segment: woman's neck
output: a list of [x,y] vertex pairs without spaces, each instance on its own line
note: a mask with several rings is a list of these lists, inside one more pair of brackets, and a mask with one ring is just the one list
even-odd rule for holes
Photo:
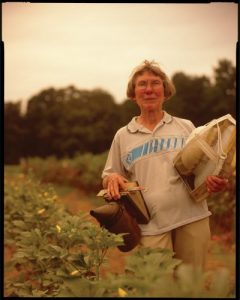
[[162,110],[157,112],[155,111],[140,112],[142,113],[140,115],[137,119],[138,123],[142,124],[145,127],[152,131],[156,126],[162,119],[164,115],[164,113]]

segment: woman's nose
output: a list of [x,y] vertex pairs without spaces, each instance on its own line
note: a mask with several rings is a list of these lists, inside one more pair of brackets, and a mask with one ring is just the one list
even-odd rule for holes
[[148,93],[152,93],[153,89],[152,85],[153,84],[149,83],[146,85],[145,92]]

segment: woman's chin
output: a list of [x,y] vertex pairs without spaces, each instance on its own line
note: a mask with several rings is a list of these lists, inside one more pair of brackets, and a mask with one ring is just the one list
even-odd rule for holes
[[159,110],[160,106],[159,103],[154,102],[156,103],[151,102],[153,103],[147,103],[143,104],[142,109],[143,107],[143,109],[148,111],[148,110],[152,111],[153,110]]

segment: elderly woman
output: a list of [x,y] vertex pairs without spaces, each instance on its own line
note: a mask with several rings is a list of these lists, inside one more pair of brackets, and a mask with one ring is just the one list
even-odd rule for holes
[[[109,198],[116,200],[120,198],[119,189],[124,189],[127,181],[138,181],[139,185],[147,188],[143,195],[151,216],[149,224],[140,224],[141,236],[140,246],[167,248],[175,251],[175,257],[186,263],[190,263],[196,266],[204,267],[210,237],[209,218],[211,213],[208,209],[206,200],[198,203],[191,198],[183,182],[173,166],[173,158],[183,146],[189,135],[195,127],[191,121],[172,116],[163,110],[163,103],[175,94],[175,88],[167,76],[161,69],[157,63],[145,60],[141,65],[135,68],[128,83],[127,94],[140,108],[140,115],[133,118],[130,123],[118,130],[113,140],[106,164],[102,175],[103,179],[103,187],[107,189]],[[226,180],[216,176],[209,176],[206,181],[209,192],[217,192],[223,190],[226,186]]]

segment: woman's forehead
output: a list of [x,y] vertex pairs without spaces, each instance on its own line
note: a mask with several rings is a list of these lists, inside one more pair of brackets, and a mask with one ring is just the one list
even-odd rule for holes
[[151,78],[153,79],[158,78],[156,79],[161,79],[160,75],[157,74],[152,71],[148,70],[146,70],[140,73],[136,76],[135,80],[140,80],[147,77],[147,78]]

